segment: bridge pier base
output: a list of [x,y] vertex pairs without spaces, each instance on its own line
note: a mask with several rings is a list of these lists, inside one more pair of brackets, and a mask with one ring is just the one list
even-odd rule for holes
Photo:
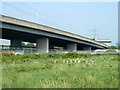
[[73,44],[67,44],[67,50],[77,51],[77,44],[75,43]]
[[11,49],[14,48],[22,48],[22,40],[11,40]]
[[49,38],[40,38],[38,39],[37,40],[37,49],[38,53],[43,54],[44,53],[48,53],[49,51]]

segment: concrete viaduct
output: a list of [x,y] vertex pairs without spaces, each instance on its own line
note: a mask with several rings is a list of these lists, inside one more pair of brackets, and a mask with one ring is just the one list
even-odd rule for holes
[[49,52],[49,49],[53,49],[55,47],[53,46],[63,47],[64,49],[76,51],[79,50],[87,50],[102,49],[107,48],[107,45],[101,43],[85,37],[68,32],[57,29],[50,27],[46,26],[31,22],[23,20],[18,19],[11,17],[1,15],[2,17],[1,21],[0,22],[2,22],[2,25],[0,25],[0,29],[2,33],[2,37],[0,37],[0,38],[4,39],[8,39],[11,40],[11,47],[22,47],[22,41],[36,43],[36,48],[39,49],[43,50],[45,52]]

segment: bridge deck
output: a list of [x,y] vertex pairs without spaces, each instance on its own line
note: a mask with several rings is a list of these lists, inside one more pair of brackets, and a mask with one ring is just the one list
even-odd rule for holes
[[99,42],[93,40],[79,35],[64,31],[60,30],[61,29],[57,29],[50,27],[46,26],[31,22],[23,20],[17,19],[12,17],[4,16],[2,14],[2,18],[1,21],[4,22],[13,24],[27,27],[41,30],[54,33],[57,34],[63,35],[66,36],[73,38],[74,38],[85,41],[95,44],[99,45],[103,47],[107,48],[108,46]]

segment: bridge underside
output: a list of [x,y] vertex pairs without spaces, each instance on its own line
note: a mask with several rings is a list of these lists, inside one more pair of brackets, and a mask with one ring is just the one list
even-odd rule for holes
[[67,36],[58,35],[53,33],[47,32],[43,32],[43,31],[30,28],[18,26],[16,25],[5,23],[3,23],[2,28],[2,39],[6,39],[11,40],[11,46],[14,47],[22,47],[22,41],[27,42],[35,43],[37,44],[36,48],[39,49],[46,51],[44,52],[49,52],[49,49],[54,49],[54,46],[62,47],[67,50],[71,50],[75,51],[80,50],[91,50],[99,48],[105,48],[97,45],[91,44],[90,44],[87,42],[85,42],[81,40],[77,40],[73,38],[65,37]]

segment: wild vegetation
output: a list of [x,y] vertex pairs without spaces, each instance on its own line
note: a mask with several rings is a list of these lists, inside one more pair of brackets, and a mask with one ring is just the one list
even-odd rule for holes
[[7,54],[2,54],[2,87],[5,88],[118,88],[118,55],[114,54],[99,55],[99,54],[94,55],[82,54],[74,53],[58,54],[54,54],[49,53],[45,54],[41,54],[43,55],[37,54],[25,54],[21,55]]

